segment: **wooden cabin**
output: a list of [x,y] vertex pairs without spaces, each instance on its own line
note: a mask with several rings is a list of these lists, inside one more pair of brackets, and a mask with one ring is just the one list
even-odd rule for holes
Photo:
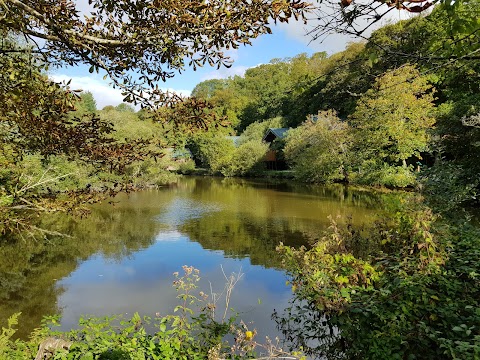
[[273,146],[275,140],[280,140],[284,138],[289,129],[290,128],[268,128],[262,140],[265,142],[270,144],[269,150],[267,152],[264,159],[267,169],[276,170],[283,170],[287,169],[286,163],[282,156],[279,156],[279,150]]

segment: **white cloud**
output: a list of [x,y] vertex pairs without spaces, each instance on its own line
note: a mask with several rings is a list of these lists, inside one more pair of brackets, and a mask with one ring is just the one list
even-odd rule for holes
[[90,77],[86,76],[76,76],[72,77],[62,74],[56,74],[50,76],[54,82],[67,82],[71,80],[70,84],[70,88],[75,90],[78,89],[91,92],[96,100],[97,108],[100,109],[108,105],[113,105],[115,106],[121,103],[123,99],[120,89],[114,89],[105,81],[94,76]]
[[[348,43],[360,41],[363,39],[352,35],[347,35],[333,32],[322,38],[313,41],[311,35],[306,35],[310,32],[317,26],[323,23],[319,20],[313,19],[308,21],[305,25],[303,21],[296,21],[292,20],[288,23],[280,23],[278,26],[280,30],[285,32],[288,37],[294,39],[303,43],[313,50],[316,51],[325,51],[330,55],[345,49]],[[394,23],[400,20],[412,17],[412,15],[406,11],[390,11],[382,20],[368,28],[368,29],[362,36],[369,37],[373,31],[382,27],[390,23]],[[356,24],[359,29],[367,26],[368,22],[363,19]],[[321,9],[326,14],[331,13],[331,10]]]
[[341,34],[333,33],[322,39],[313,41],[311,36],[307,35],[310,30],[315,26],[315,21],[311,21],[306,25],[300,21],[290,21],[289,25],[284,23],[279,25],[280,29],[285,32],[288,37],[301,42],[308,46],[311,49],[315,51],[325,51],[329,54],[331,54],[344,50],[347,44],[348,43],[357,40],[354,37]]
[[[115,89],[106,81],[94,75],[90,76],[70,76],[63,74],[54,74],[50,76],[53,81],[58,82],[67,82],[71,80],[70,84],[70,88],[75,90],[78,89],[91,92],[96,100],[97,108],[101,109],[107,105],[111,105],[115,106],[122,103],[124,97],[122,94],[120,89]],[[185,96],[189,96],[191,92],[190,90],[175,89],[169,88],[162,88],[163,91],[175,92]]]
[[168,230],[166,231],[161,231],[156,235],[155,240],[157,242],[175,242],[183,240],[185,240],[187,237],[178,231],[176,230]]
[[211,71],[205,74],[201,77],[201,81],[209,80],[214,79],[224,79],[238,75],[238,76],[242,76],[246,73],[245,72],[250,67],[244,66],[233,66],[229,68],[222,68],[218,70]]
[[191,90],[183,89],[165,88],[161,88],[162,91],[167,92],[173,92],[177,94],[179,94],[186,97],[190,96],[191,92]]

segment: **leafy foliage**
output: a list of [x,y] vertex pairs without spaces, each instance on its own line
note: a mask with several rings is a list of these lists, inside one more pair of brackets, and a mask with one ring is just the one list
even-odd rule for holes
[[339,227],[333,221],[331,229],[311,250],[295,250],[285,247],[280,248],[285,257],[290,273],[294,298],[291,308],[282,316],[277,315],[277,323],[295,346],[303,346],[307,353],[324,356],[329,359],[406,359],[433,358],[437,359],[474,358],[480,354],[478,329],[480,324],[480,315],[478,311],[479,287],[478,250],[479,230],[467,225],[447,227],[434,218],[430,209],[420,209],[401,210],[395,218],[381,221],[368,230],[356,231],[349,227]]
[[356,139],[355,147],[364,154],[362,158],[369,159],[375,158],[383,162],[404,162],[411,157],[421,159],[420,153],[426,149],[429,142],[428,131],[436,121],[432,116],[433,104],[433,97],[432,90],[425,77],[421,77],[418,71],[413,66],[406,65],[398,69],[389,72],[377,80],[374,87],[365,93],[360,99],[355,111],[349,119],[354,129]]
[[309,120],[297,128],[289,130],[287,134],[284,152],[287,160],[291,165],[297,179],[308,182],[327,183],[336,180],[343,180],[345,175],[343,171],[347,157],[348,149],[348,124],[338,119],[333,111],[328,112],[319,112],[315,121]]
[[[230,309],[226,308],[224,317],[218,320],[215,315],[215,308],[221,305],[220,300],[225,301],[224,305],[228,307],[229,295],[224,299],[214,297],[210,300],[208,295],[202,292],[197,293],[197,284],[199,280],[199,270],[184,265],[182,277],[176,272],[174,285],[178,293],[179,304],[173,311],[174,315],[161,316],[157,314],[156,318],[142,317],[136,312],[130,320],[119,316],[99,318],[84,317],[79,320],[79,329],[63,333],[52,329],[58,322],[58,317],[45,317],[44,327],[36,330],[31,341],[12,341],[11,337],[15,331],[12,327],[18,324],[18,314],[13,315],[8,322],[8,328],[4,328],[0,336],[0,354],[13,360],[31,358],[36,354],[36,346],[42,339],[67,339],[72,343],[68,349],[58,349],[52,350],[55,359],[115,359],[119,360],[150,359],[217,359],[226,358],[239,359],[263,354],[271,358],[287,355],[277,344],[267,339],[266,344],[257,343],[254,337],[257,331],[249,329],[243,322],[237,322],[234,314],[227,318]],[[227,280],[225,292],[230,294],[241,275],[233,273]],[[158,329],[152,334],[147,333],[146,326],[153,325]],[[232,335],[236,337],[230,345],[225,339],[226,335]],[[301,359],[301,354],[294,352],[292,359]]]
[[268,148],[268,145],[260,141],[252,140],[240,145],[236,148],[229,162],[222,167],[221,172],[224,176],[238,176],[253,175],[264,169],[263,160]]
[[53,4],[48,1],[17,0],[0,3],[0,11],[3,15],[0,28],[3,33],[12,32],[33,40],[37,49],[50,63],[64,65],[89,64],[91,72],[102,70],[112,79],[116,86],[129,91],[126,100],[158,105],[175,98],[160,91],[156,83],[171,77],[184,68],[186,60],[194,68],[208,64],[212,66],[231,66],[231,62],[224,54],[224,49],[237,48],[262,34],[270,33],[269,20],[284,22],[293,17],[303,19],[305,11],[310,7],[307,3],[294,1],[252,1],[247,3],[236,0],[227,4],[222,1],[205,2],[195,1],[175,1],[169,2],[90,0],[87,13],[80,13],[77,2],[70,0]]
[[215,136],[209,133],[204,134],[200,134],[194,138],[189,146],[192,152],[193,157],[198,163],[198,165],[209,169],[214,173],[219,172],[222,166],[230,160],[235,148],[233,142],[229,139],[227,137]]
[[[26,229],[32,237],[39,229],[32,223],[40,212],[72,211],[81,204],[92,202],[103,197],[95,191],[113,193],[130,187],[126,176],[134,163],[161,156],[159,149],[145,133],[138,136],[132,132],[139,127],[132,126],[129,134],[119,131],[125,137],[121,139],[115,136],[115,128],[123,130],[117,123],[115,127],[108,118],[101,118],[95,113],[93,98],[88,94],[77,95],[66,86],[50,81],[36,64],[36,59],[28,57],[20,51],[24,48],[10,38],[3,41],[5,45],[17,52],[9,56],[1,55],[0,62],[5,70],[0,77],[1,94],[0,121],[0,162],[2,166],[0,173],[0,231],[2,238]],[[154,125],[150,124],[149,136],[153,133]]]
[[252,175],[263,168],[263,158],[267,150],[268,146],[259,140],[245,140],[237,147],[229,137],[225,136],[211,135],[205,134],[198,134],[189,146],[192,151],[193,156],[200,166],[204,167],[214,174],[220,174],[224,176],[244,176],[248,174]]

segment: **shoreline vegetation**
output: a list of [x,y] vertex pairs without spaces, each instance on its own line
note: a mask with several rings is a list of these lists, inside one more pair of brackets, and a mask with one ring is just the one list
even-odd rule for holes
[[[286,354],[274,340],[256,352],[255,331],[226,317],[217,322],[206,299],[193,294],[198,272],[188,266],[176,281],[180,303],[176,313],[153,320],[160,330],[150,336],[142,326],[150,319],[81,319],[83,328],[59,334],[50,328],[59,320],[51,318],[26,341],[12,340],[19,317],[15,313],[0,333],[0,358],[33,359],[41,342],[53,336],[65,340],[53,355],[53,359],[214,359],[229,358],[298,356],[295,352],[331,359],[480,359],[480,229],[474,225],[466,208],[479,206],[480,180],[480,32],[480,0],[441,2],[427,15],[388,25],[374,32],[367,42],[350,44],[345,51],[327,57],[326,52],[280,59],[247,70],[244,76],[198,83],[189,99],[174,99],[154,91],[153,99],[144,99],[125,71],[139,67],[149,86],[170,75],[161,67],[152,75],[150,64],[143,56],[153,40],[164,36],[145,36],[143,27],[134,32],[116,30],[121,22],[105,15],[115,7],[97,1],[98,19],[108,19],[109,37],[134,33],[137,40],[147,39],[145,48],[115,49],[116,41],[72,35],[72,29],[96,30],[95,20],[84,23],[65,17],[66,24],[55,24],[56,16],[70,10],[72,19],[79,19],[73,3],[61,2],[64,7],[44,18],[23,2],[21,8],[0,3],[3,12],[0,93],[0,243],[45,241],[59,234],[37,225],[42,214],[60,212],[86,216],[89,205],[121,192],[170,182],[173,170],[185,174],[201,171],[227,177],[266,174],[273,177],[287,175],[300,182],[326,184],[341,182],[361,186],[414,189],[421,196],[398,205],[391,215],[361,229],[331,220],[331,226],[310,249],[279,246],[293,292],[291,307],[273,317],[288,340]],[[214,49],[248,43],[250,38],[267,32],[265,22],[246,21],[256,15],[239,3],[238,14],[222,13],[225,23],[235,30],[247,23],[252,28],[204,48],[198,43],[197,24],[192,33],[179,32],[198,47],[181,47],[182,41],[157,44],[165,53],[151,53],[156,60],[181,70],[185,56],[194,63],[226,64],[222,53]],[[127,92],[126,101],[157,106],[156,110],[136,110],[126,103],[98,110],[91,93],[77,93],[66,85],[48,80],[49,63],[75,65],[81,60],[91,65],[91,72],[108,67],[113,82]],[[291,16],[303,16],[307,4],[296,2],[266,2],[255,11],[283,22]],[[265,154],[274,155],[274,166],[288,166],[289,172],[265,172]],[[45,39],[51,47],[32,51],[34,44],[21,34]],[[267,143],[263,140],[268,129],[283,129],[284,136]],[[198,12],[211,11],[214,20],[219,9],[203,6]],[[193,303],[202,303],[200,314],[192,310]],[[223,341],[227,333],[236,337],[233,343]],[[194,58],[200,49],[206,51],[202,59]],[[176,21],[167,25],[176,29]]]
[[[214,360],[238,358],[281,359],[301,360],[306,358],[300,351],[289,352],[282,350],[279,340],[266,338],[261,342],[257,342],[256,329],[249,329],[247,324],[237,319],[237,314],[229,308],[230,296],[236,284],[242,277],[243,273],[233,273],[225,277],[225,286],[221,294],[207,294],[197,289],[200,278],[199,270],[189,266],[183,266],[181,273],[175,271],[173,285],[177,292],[178,304],[171,315],[162,315],[158,312],[153,319],[147,316],[141,317],[137,312],[130,319],[122,316],[100,317],[83,317],[79,320],[78,329],[62,332],[55,330],[59,320],[57,316],[45,317],[41,328],[36,329],[27,341],[11,339],[15,332],[14,328],[18,323],[19,314],[14,314],[9,318],[7,327],[3,327],[0,336],[0,357],[13,360],[33,359],[40,360],[52,358],[57,359],[107,359],[112,360],[135,359],[208,359]],[[226,336],[234,340],[225,341]]]

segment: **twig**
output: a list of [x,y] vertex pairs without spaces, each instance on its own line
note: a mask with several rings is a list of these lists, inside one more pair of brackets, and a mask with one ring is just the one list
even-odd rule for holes
[[225,289],[226,292],[225,297],[225,307],[224,314],[222,320],[222,322],[224,322],[226,318],[227,312],[228,312],[231,295],[234,288],[238,281],[242,278],[244,274],[241,271],[241,266],[238,273],[232,273],[228,278],[225,273],[222,265],[220,265],[222,270],[222,272],[226,280]]

